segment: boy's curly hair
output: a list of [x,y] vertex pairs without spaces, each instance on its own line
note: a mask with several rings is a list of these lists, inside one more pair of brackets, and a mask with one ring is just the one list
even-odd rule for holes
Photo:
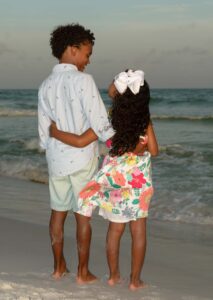
[[143,86],[141,86],[138,94],[134,95],[128,87],[124,94],[117,94],[113,100],[112,108],[111,113],[111,120],[112,126],[115,131],[115,134],[112,139],[112,147],[110,151],[110,156],[120,156],[126,152],[130,152],[134,150],[139,141],[139,136],[144,135],[150,121],[150,113],[149,108],[150,92],[148,83],[145,81]]
[[91,31],[76,23],[72,23],[64,26],[58,26],[57,28],[53,30],[50,36],[50,44],[52,51],[53,56],[54,56],[58,59],[60,59],[65,50],[66,50],[67,46],[80,46],[80,44],[89,43],[94,44],[95,39],[94,35]]

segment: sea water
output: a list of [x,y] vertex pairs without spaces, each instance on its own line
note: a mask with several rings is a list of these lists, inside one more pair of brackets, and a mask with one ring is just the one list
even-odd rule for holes
[[[213,225],[213,89],[152,89],[151,95],[150,109],[155,130],[160,147],[160,153],[158,157],[152,159],[153,173],[153,178],[155,193],[151,203],[150,214],[150,219],[167,220],[177,222],[182,222]],[[0,175],[47,183],[48,179],[47,167],[44,153],[39,149],[38,142],[37,119],[37,90],[0,90]],[[108,110],[112,101],[108,98],[106,90],[101,90],[101,95]],[[102,151],[105,145],[101,145]]]

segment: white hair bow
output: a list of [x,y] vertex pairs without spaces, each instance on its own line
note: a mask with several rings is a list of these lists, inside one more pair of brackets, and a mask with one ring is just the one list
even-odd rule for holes
[[144,85],[144,72],[141,70],[131,71],[133,70],[129,70],[126,72],[122,72],[115,76],[114,80],[114,84],[117,90],[120,94],[123,94],[127,89],[128,87],[132,92],[133,94],[137,94],[141,88],[139,87]]

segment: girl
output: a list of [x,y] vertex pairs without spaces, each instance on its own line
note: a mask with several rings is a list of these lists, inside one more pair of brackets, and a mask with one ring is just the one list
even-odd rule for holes
[[[127,223],[129,223],[132,241],[131,270],[129,288],[131,290],[135,290],[144,286],[144,282],[140,279],[140,275],[144,261],[146,248],[146,219],[148,215],[149,204],[153,191],[151,173],[151,155],[155,157],[158,153],[158,146],[150,117],[149,107],[150,93],[148,84],[144,79],[144,72],[139,70],[134,72],[131,70],[118,74],[109,88],[109,95],[113,100],[111,114],[111,121],[115,134],[107,144],[111,144],[109,153],[105,158],[101,169],[79,194],[79,213],[89,217],[91,217],[94,207],[100,206],[99,214],[110,221],[106,241],[107,257],[110,273],[108,284],[112,286],[120,282],[119,259],[119,251],[120,241]],[[80,136],[59,131],[53,123],[50,129],[51,136],[56,138],[67,144],[78,147],[83,147],[98,138],[93,130],[89,129]]]

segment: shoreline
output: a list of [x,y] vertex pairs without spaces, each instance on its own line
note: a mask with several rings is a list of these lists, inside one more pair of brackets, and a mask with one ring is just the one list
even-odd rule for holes
[[59,281],[52,280],[50,276],[53,262],[48,230],[49,213],[48,186],[43,184],[25,181],[13,178],[0,177],[0,234],[1,238],[0,257],[0,299],[4,300],[9,299],[74,299],[78,300],[85,299],[109,299],[180,300],[198,299],[207,300],[212,299],[213,291],[212,282],[213,278],[212,265],[213,258],[212,247],[212,227],[204,225],[175,224],[171,222],[148,220],[147,238],[148,242],[147,251],[142,277],[149,287],[136,292],[130,292],[127,287],[130,269],[130,235],[127,227],[121,242],[120,262],[124,283],[114,288],[108,287],[106,283],[108,271],[105,254],[105,239],[107,227],[107,222],[95,214],[92,220],[93,236],[92,240],[90,265],[92,270],[101,280],[93,285],[81,286],[75,284],[75,274],[77,267],[77,257],[75,237],[75,223],[71,213],[68,217],[65,228],[65,254],[71,274]]

